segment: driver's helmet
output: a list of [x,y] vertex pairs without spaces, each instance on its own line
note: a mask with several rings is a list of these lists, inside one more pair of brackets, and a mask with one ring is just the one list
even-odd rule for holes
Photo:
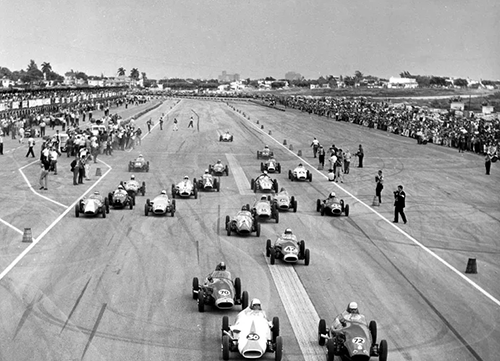
[[298,166],[300,167],[303,167],[303,164],[301,163],[300,162]]
[[288,229],[285,229],[284,234],[287,235],[291,235],[293,234],[291,229],[290,228],[286,228]]
[[249,307],[253,310],[262,310],[261,305],[261,303],[259,299],[253,298],[255,299],[252,299]]
[[248,209],[247,205],[243,205],[241,209],[243,211],[248,211]]
[[162,190],[161,193],[162,195],[166,195],[167,194],[166,190]]
[[226,134],[229,134],[229,131],[226,131]]
[[265,200],[263,201],[267,200],[267,197],[266,196],[261,196],[261,200]]
[[356,302],[350,302],[346,310],[347,312],[352,313],[359,314],[358,306]]
[[185,180],[189,180],[189,178],[186,174],[186,177],[185,175],[183,179]]
[[205,174],[209,174],[209,170],[207,169],[205,169]]
[[139,154],[139,158],[142,158],[144,156],[141,154]]
[[118,190],[123,190],[124,189],[122,185],[119,185],[118,188]]
[[220,262],[216,267],[216,271],[224,271],[226,270],[226,266],[224,262]]
[[221,162],[221,160],[219,158],[217,161],[217,164],[220,164]]
[[335,192],[331,192],[329,195],[329,198],[333,198],[337,196],[336,195]]
[[265,169],[263,172],[264,175],[267,175],[268,173],[267,169],[266,171]]
[[131,180],[135,180],[135,175],[131,175]]
[[95,195],[99,195],[100,194],[99,191],[95,191],[94,194]]
[[270,147],[267,145],[266,144],[264,148],[267,149]]

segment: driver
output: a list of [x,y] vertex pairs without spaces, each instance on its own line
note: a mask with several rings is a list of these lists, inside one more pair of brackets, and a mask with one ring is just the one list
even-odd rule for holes
[[267,320],[266,312],[262,310],[262,308],[261,303],[259,299],[253,298],[255,299],[252,299],[248,307],[241,311],[238,315],[236,319],[235,327],[237,326],[239,321],[241,318],[241,316],[245,317],[246,316],[251,316],[262,317],[266,319]]
[[240,212],[237,213],[240,215],[250,216],[251,215],[250,211],[250,207],[246,205],[243,205]]
[[346,311],[343,312],[336,317],[334,321],[332,326],[333,330],[338,331],[347,326],[347,321],[351,322],[355,322],[362,323],[366,325],[366,321],[365,316],[359,313],[358,306],[356,302],[350,302],[347,307]]
[[207,180],[212,180],[212,175],[210,174],[208,169],[205,169],[205,171],[202,177],[203,177],[204,184]]
[[166,190],[162,190],[160,196],[168,197]]
[[328,196],[328,200],[335,201],[336,199],[336,194],[335,192],[331,192]]
[[123,186],[120,184],[115,191],[114,194],[127,194],[127,193]]
[[303,164],[301,163],[299,163],[298,168],[304,168]]
[[270,150],[268,145],[265,145],[265,146],[262,152],[264,155],[268,155],[270,154]]
[[266,179],[264,178],[270,179],[270,175],[269,177],[268,172],[267,170],[264,170],[262,174],[258,176],[257,180]]
[[102,196],[101,196],[99,191],[95,191],[92,195],[89,196],[89,199],[97,199],[102,201]]
[[137,157],[137,161],[142,162],[145,160],[142,154],[139,154],[138,159]]
[[222,164],[220,159],[218,159],[216,163],[217,164]]
[[295,236],[290,228],[286,228],[281,236],[277,238],[276,243],[275,241],[275,246],[279,246],[282,244],[291,240],[295,242],[297,241]]

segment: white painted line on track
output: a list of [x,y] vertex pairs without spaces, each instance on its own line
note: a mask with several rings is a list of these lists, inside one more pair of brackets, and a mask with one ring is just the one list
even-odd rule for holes
[[241,195],[254,195],[254,192],[250,188],[250,184],[242,168],[239,164],[235,157],[231,154],[225,154],[229,164],[229,169],[233,176],[236,184]]
[[32,186],[30,182],[23,172],[23,169],[36,163],[40,161],[38,160],[30,163],[18,169],[27,184],[29,188],[32,192],[38,196],[51,202],[62,207],[66,208],[67,206],[50,198],[43,195],[37,192]]
[[[285,264],[279,264],[279,261],[274,265],[270,265],[269,260],[264,253],[270,271],[293,330],[305,361],[310,361],[323,360],[325,356],[324,350],[315,342],[315,338],[311,336],[311,330],[317,329],[320,318],[315,309],[304,287],[295,271],[294,266]],[[298,267],[303,266],[303,264],[298,264]]]
[[16,227],[7,222],[0,218],[0,222],[4,224],[12,229],[17,232],[21,234],[23,234],[25,233]]
[[106,165],[108,169],[92,186],[74,201],[71,205],[66,208],[66,210],[51,223],[25,250],[15,258],[15,260],[4,269],[0,274],[0,281],[23,259],[52,228],[60,222],[67,213],[74,209],[74,207],[80,200],[83,197],[91,191],[96,186],[100,183],[100,181],[106,177],[113,168],[103,161],[99,160],[102,163]]
[[[372,212],[412,242],[437,260],[486,297],[498,306],[500,306],[500,301],[473,281],[431,250],[404,231],[364,202],[349,192],[337,183],[331,183]],[[267,133],[254,123],[246,119],[240,113],[234,112],[240,115],[242,119],[249,121],[250,123],[254,125],[255,129],[271,139],[284,149],[292,154],[313,169],[324,178],[329,179],[326,175],[318,170],[306,160],[295,153],[282,144],[275,138]]]

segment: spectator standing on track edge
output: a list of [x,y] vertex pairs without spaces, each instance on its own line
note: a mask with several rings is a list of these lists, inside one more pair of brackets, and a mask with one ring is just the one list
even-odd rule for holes
[[406,194],[403,190],[403,186],[399,185],[397,190],[395,191],[394,192],[395,203],[394,204],[395,207],[394,212],[394,218],[393,223],[398,223],[398,217],[400,214],[402,219],[405,224],[407,223],[407,219],[405,214],[404,211],[405,206]]
[[486,175],[490,175],[490,172],[492,160],[491,160],[492,158],[490,154],[491,153],[487,153],[485,157],[485,163]]
[[163,112],[159,120],[160,130],[163,130],[163,124],[164,120],[163,122],[164,113]]
[[39,181],[40,186],[40,190],[48,190],[48,177],[50,166],[49,156],[49,152],[48,148],[45,148],[42,152],[41,159],[40,157],[41,165],[41,171]]
[[319,145],[318,153],[319,165],[319,169],[324,169],[325,157],[326,152],[325,151],[322,145]]
[[319,146],[319,142],[315,136],[311,144],[311,146],[313,149],[313,155],[315,159],[317,157],[317,153]]
[[147,122],[148,131],[150,134],[152,123],[152,119],[150,118]]
[[384,179],[382,170],[379,170],[377,175],[375,176],[376,186],[376,193],[375,198],[373,203],[376,204],[375,200],[376,201],[378,198],[378,203],[381,204],[382,202],[381,197],[381,193],[383,189],[383,183]]
[[358,164],[358,168],[363,168],[363,164],[364,152],[362,145],[360,143],[357,153],[355,154],[358,158],[359,163]]
[[28,151],[26,155],[27,158],[31,153],[31,155],[34,159],[35,156],[33,148],[34,149],[35,142],[34,138],[30,136],[30,138],[28,140]]
[[346,151],[344,155],[344,174],[349,174],[351,160],[352,156],[349,150],[347,148]]
[[3,140],[4,134],[2,129],[0,129],[0,155],[3,155]]

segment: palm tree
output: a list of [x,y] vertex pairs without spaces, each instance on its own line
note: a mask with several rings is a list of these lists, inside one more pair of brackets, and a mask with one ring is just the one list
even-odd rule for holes
[[122,67],[120,67],[117,72],[118,76],[124,76],[126,74],[126,70]]
[[49,73],[52,71],[52,68],[50,63],[46,62],[45,62],[41,64],[42,71],[44,74]]
[[139,70],[137,68],[133,68],[130,73],[130,78],[137,80],[139,77]]

